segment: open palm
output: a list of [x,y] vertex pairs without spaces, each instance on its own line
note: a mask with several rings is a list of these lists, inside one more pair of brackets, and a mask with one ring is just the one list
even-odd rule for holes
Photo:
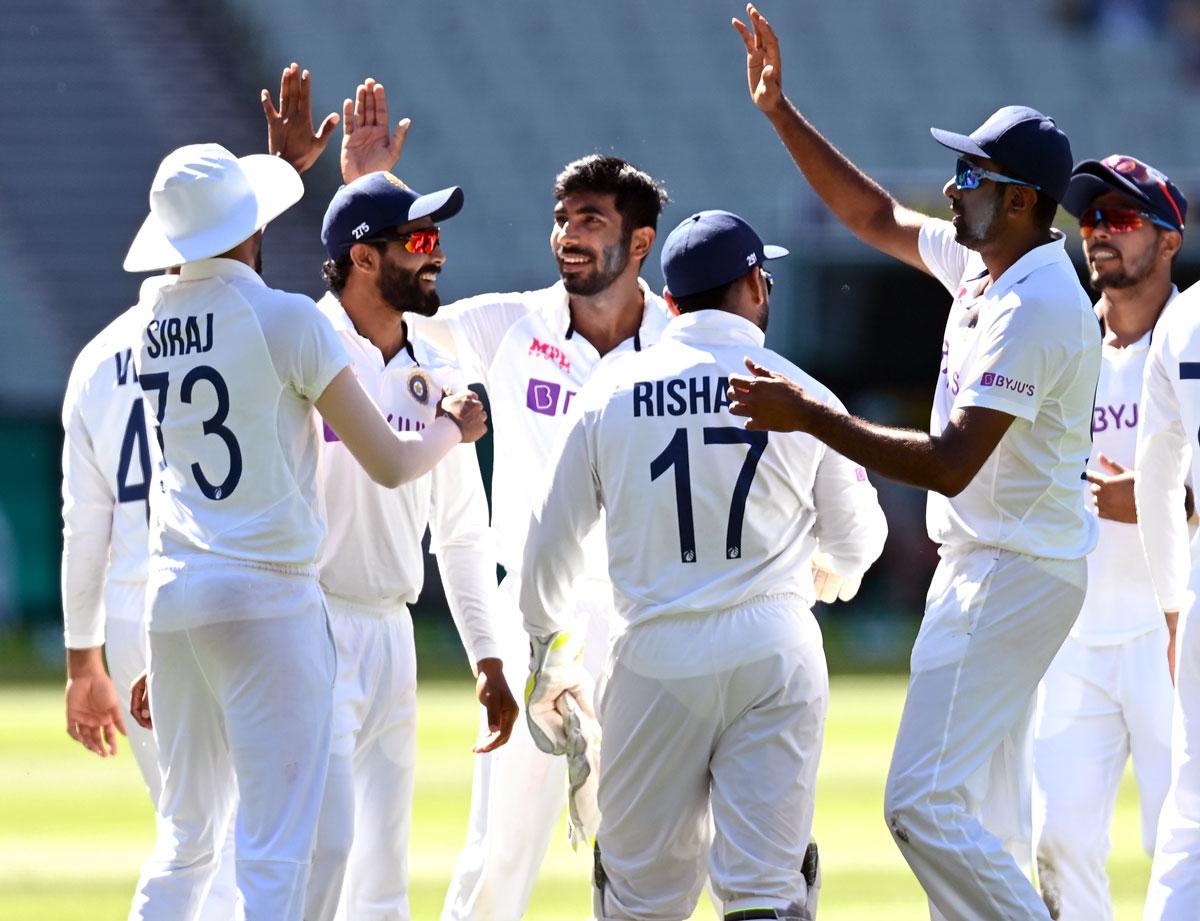
[[343,181],[347,183],[371,172],[391,170],[399,160],[411,121],[407,118],[400,120],[393,133],[390,129],[386,93],[383,85],[368,77],[365,82],[357,87],[355,100],[346,99],[343,103],[343,138],[340,161]]

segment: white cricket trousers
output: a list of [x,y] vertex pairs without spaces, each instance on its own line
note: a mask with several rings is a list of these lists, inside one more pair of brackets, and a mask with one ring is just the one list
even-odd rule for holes
[[282,594],[291,601],[278,616],[262,616],[273,580],[302,578],[235,567],[216,567],[151,575],[148,605],[199,616],[219,605],[228,619],[191,628],[150,632],[149,693],[163,783],[156,854],[145,864],[131,915],[137,921],[194,921],[209,890],[220,850],[236,808],[236,875],[247,921],[301,921],[306,883],[328,766],[335,655],[319,586],[314,578],[291,583]]
[[[146,669],[148,657],[148,638],[144,618],[145,582],[113,582],[106,585],[105,600],[111,611],[106,621],[105,653],[111,678],[124,710],[128,709],[131,685]],[[198,916],[199,921],[229,921],[243,917],[236,885],[233,831],[231,827],[220,854],[212,886]],[[152,803],[157,804],[162,786],[153,733],[139,725],[127,716],[125,721],[129,746],[148,791]],[[122,611],[137,611],[137,620],[111,616],[112,606],[119,606]]]
[[411,617],[405,604],[370,606],[331,594],[326,597],[337,654],[337,676],[334,689],[333,733],[328,783],[319,823],[305,921],[407,921],[409,917],[407,863],[416,754],[416,660]]
[[1159,821],[1157,841],[1143,921],[1195,921],[1200,915],[1200,620],[1195,599],[1200,592],[1200,571],[1193,569],[1187,611],[1181,613],[1176,644],[1176,678],[1172,735],[1172,757],[1171,784]]
[[694,912],[707,874],[726,912],[771,907],[799,919],[808,894],[801,867],[812,826],[816,778],[828,696],[828,679],[819,626],[800,597],[763,595],[731,609],[680,617],[666,617],[633,626],[616,641],[598,701],[603,747],[598,797],[602,817],[597,839],[594,898],[595,917],[603,921],[684,921]]
[[1032,745],[1031,723],[1037,685],[1079,614],[1086,587],[1086,561],[1036,558],[988,546],[945,547],[930,587],[924,619],[912,651],[910,680],[885,792],[885,815],[895,841],[927,894],[934,921],[1045,921],[1051,915],[1022,869],[1031,865],[1032,807],[1031,797]]
[[1117,645],[1091,646],[1069,636],[1048,670],[1039,689],[1034,751],[1034,823],[1039,884],[1045,901],[1060,921],[1112,921],[1113,909],[1106,870],[1113,812],[1125,765],[1131,755],[1139,791],[1142,845],[1148,856],[1153,854],[1158,818],[1170,780],[1170,728],[1173,692],[1167,662],[1167,629],[1164,625]]
[[[470,814],[466,843],[457,861],[443,907],[442,921],[521,921],[552,836],[559,827],[567,802],[567,759],[542,753],[534,744],[522,710],[509,741],[498,750],[475,757]],[[606,662],[614,608],[611,584],[606,580],[583,578],[576,582],[575,622],[586,626],[584,665],[593,676],[600,676]],[[501,584],[493,628],[501,648],[505,678],[515,693],[524,688],[528,677],[529,642],[517,604],[520,579],[510,572]],[[584,886],[585,874],[581,872],[580,884]]]

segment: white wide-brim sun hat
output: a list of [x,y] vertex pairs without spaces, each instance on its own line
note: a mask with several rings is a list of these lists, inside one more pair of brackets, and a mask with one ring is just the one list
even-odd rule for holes
[[149,194],[150,212],[130,246],[122,267],[129,272],[155,271],[226,253],[300,200],[304,185],[294,168],[281,158],[260,153],[238,158],[219,144],[186,145],[172,152],[160,164]]

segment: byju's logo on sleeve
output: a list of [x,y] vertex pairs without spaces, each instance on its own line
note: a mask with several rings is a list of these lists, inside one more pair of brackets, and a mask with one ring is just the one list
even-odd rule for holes
[[1035,385],[992,372],[984,372],[981,377],[981,386],[986,387],[998,387],[1019,395],[1034,396],[1035,390]]

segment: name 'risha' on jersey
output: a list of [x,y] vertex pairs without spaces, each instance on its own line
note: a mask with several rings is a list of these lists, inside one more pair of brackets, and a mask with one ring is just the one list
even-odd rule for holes
[[641,381],[635,383],[632,390],[633,414],[635,418],[643,416],[675,416],[717,413],[731,405],[727,395],[728,377],[724,375],[706,375],[708,376],[678,377],[667,380]]

